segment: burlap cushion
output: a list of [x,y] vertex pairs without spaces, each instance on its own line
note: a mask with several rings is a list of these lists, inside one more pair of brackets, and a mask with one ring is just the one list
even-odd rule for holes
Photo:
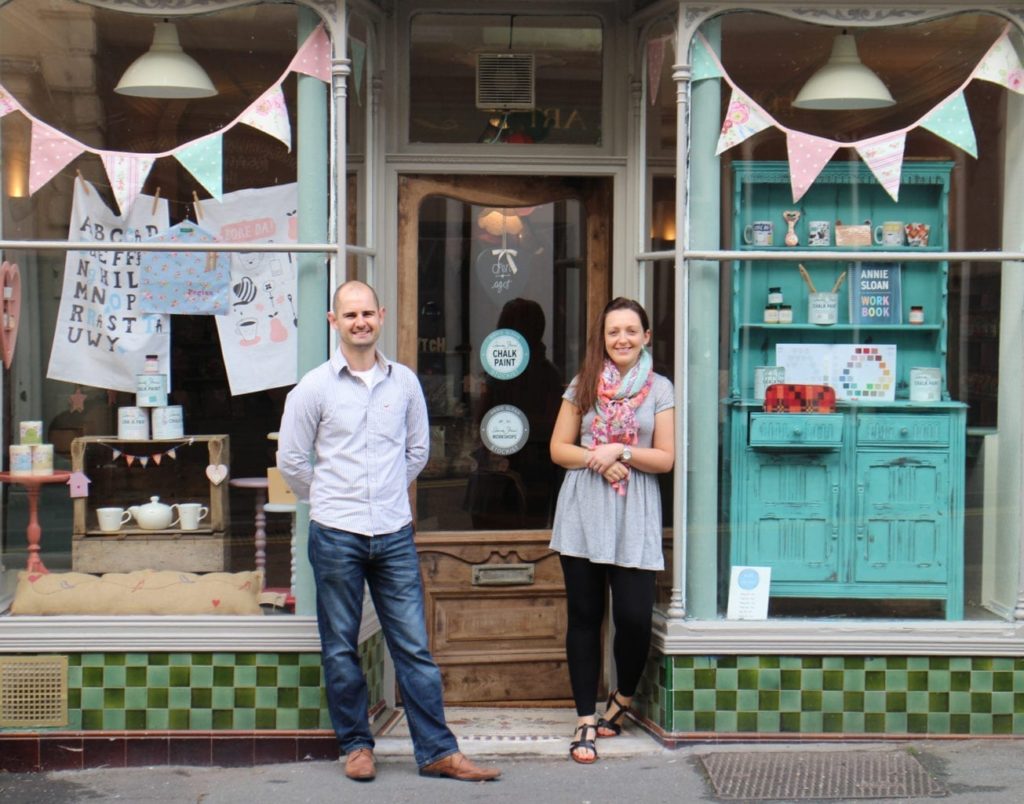
[[57,615],[61,614],[98,615],[173,615],[206,614],[247,615],[261,614],[258,598],[263,586],[263,571],[198,574],[174,571],[139,570],[128,573],[111,573],[100,576],[73,572],[51,573],[19,572],[17,586],[11,613],[17,615]]

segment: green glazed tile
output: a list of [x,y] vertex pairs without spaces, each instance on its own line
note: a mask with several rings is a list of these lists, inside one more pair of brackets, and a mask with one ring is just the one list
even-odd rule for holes
[[819,711],[805,711],[800,713],[799,720],[799,729],[801,733],[820,733],[825,729],[823,728],[824,718],[823,713]]
[[843,673],[839,670],[825,670],[823,673],[823,690],[844,690],[844,678]]
[[298,721],[298,709],[294,708],[290,709],[280,709],[276,710],[276,714],[277,728],[283,730],[295,730],[299,728]]
[[147,674],[148,687],[168,687],[170,676],[169,668],[165,666],[149,666]]
[[948,671],[942,670],[937,671],[929,671],[928,676],[928,689],[933,692],[948,692],[951,688],[951,675]]
[[781,670],[769,668],[761,671],[759,675],[759,688],[763,690],[779,690],[781,686]]
[[[321,657],[319,653],[303,653],[298,655],[298,662],[300,666],[314,666],[319,669],[321,665]],[[690,658],[692,662],[692,657],[690,657]]]
[[264,708],[268,708],[272,709],[276,706],[278,689],[270,687],[259,687],[255,689],[255,706],[257,709]]
[[125,668],[126,674],[125,682],[127,687],[147,687],[147,670],[145,667],[133,666],[128,666]]
[[907,669],[910,671],[927,671],[930,667],[930,658],[923,656],[913,656],[907,658]]
[[784,671],[787,670],[793,670],[800,671],[803,667],[803,661],[801,657],[791,656],[783,656],[779,658],[779,668]]
[[235,699],[235,690],[227,687],[214,687],[211,691],[211,706],[215,709],[229,709],[233,708]]
[[146,710],[129,709],[125,711],[125,728],[131,730],[145,730],[147,726]]
[[234,691],[234,708],[253,708],[255,705],[255,688],[236,688]]
[[213,660],[213,655],[208,653],[192,654],[192,664],[194,668],[200,666],[212,666]]
[[1006,714],[995,714],[992,718],[992,733],[1000,735],[1009,735],[1013,733],[1013,719],[1012,715]]
[[928,672],[920,670],[909,670],[907,673],[907,687],[908,691],[928,691]]
[[759,669],[760,665],[757,656],[739,656],[737,660],[737,668],[740,670],[755,669]]
[[950,714],[942,712],[931,712],[928,716],[928,734],[951,734],[950,723]]
[[886,693],[882,691],[869,691],[864,693],[864,706],[863,711],[866,713],[884,713],[886,710]]
[[759,674],[757,670],[741,668],[737,672],[737,685],[739,690],[756,690],[758,687],[758,678]]
[[780,688],[783,690],[797,690],[801,689],[801,673],[799,670],[787,669],[782,669],[780,673]]
[[240,653],[236,655],[235,664],[239,666],[255,666],[256,662],[256,654],[252,653]]
[[255,723],[255,709],[235,709],[233,715],[233,728],[237,730],[243,730],[250,731],[256,728]]
[[272,687],[277,685],[277,668],[273,667],[257,666],[257,671],[256,675],[257,681],[257,685],[263,687]]
[[102,709],[83,709],[81,717],[83,730],[101,730],[104,728],[103,721],[103,713]]
[[81,709],[82,689],[79,687],[69,687],[68,692],[68,710]]
[[927,714],[921,713],[908,713],[906,719],[906,729],[908,733],[915,734],[924,734],[928,733],[928,718]]
[[300,666],[299,671],[300,687],[319,687],[321,682],[321,673],[319,665],[315,666]]
[[975,714],[983,713],[990,714],[992,710],[991,692],[974,692],[970,694],[970,711]]
[[104,654],[92,653],[83,653],[81,656],[81,665],[84,667],[101,667],[105,664],[104,660],[105,658]]
[[765,712],[777,712],[779,709],[779,692],[774,690],[761,690],[759,694],[758,710]]
[[104,664],[107,666],[124,666],[126,662],[125,654],[121,653],[109,653],[105,655],[105,659]]
[[886,682],[885,673],[877,670],[869,670],[865,672],[865,691],[884,691],[886,688]]
[[885,695],[885,711],[889,713],[902,712],[907,712],[907,694],[904,692],[887,692]]
[[169,665],[169,655],[166,653],[150,653],[148,663],[150,666],[157,665]]
[[314,688],[300,687],[298,691],[299,695],[298,700],[298,705],[300,709],[306,708],[319,709],[321,702],[321,692],[320,688]]
[[69,665],[67,672],[67,684],[69,688],[76,688],[82,686],[82,668],[79,666],[73,666]]
[[170,728],[169,723],[169,710],[165,709],[157,709],[153,710],[148,710],[146,714],[146,728],[154,730],[166,730]]
[[[277,690],[277,707],[280,709],[298,709],[298,688],[283,687]],[[689,702],[692,707],[692,694]],[[674,693],[679,696],[682,693]],[[687,707],[676,707],[679,708],[689,708]]]
[[930,669],[935,670],[949,670],[950,666],[949,657],[935,656],[930,658]]
[[802,673],[801,689],[806,690],[823,690],[823,680],[824,672],[819,668],[805,669]]
[[890,656],[882,658],[884,660],[886,669],[891,670],[906,670],[908,666],[907,658],[902,656]]
[[190,667],[172,666],[169,669],[169,686],[174,687],[188,687],[191,685],[190,672]]
[[1012,672],[1014,668],[1014,660],[1010,657],[992,657],[991,671],[996,672]]
[[715,689],[715,671],[712,669],[700,669],[695,671],[695,679],[694,683],[695,689]]
[[991,712],[994,714],[1004,714],[1009,715],[1013,714],[1014,704],[1013,697],[1013,693],[1007,692],[995,692],[991,694]]
[[232,687],[235,682],[235,668],[231,666],[216,666],[212,668],[213,672],[213,686],[218,687]]
[[737,692],[732,690],[719,690],[715,696],[715,709],[719,712],[732,712],[736,710],[737,704]]
[[969,721],[970,725],[970,733],[975,735],[992,734],[992,718],[990,714],[985,714],[975,713],[970,715]]
[[894,734],[906,734],[908,731],[908,715],[904,712],[887,712],[884,716],[884,732]]
[[255,711],[255,728],[263,730],[271,730],[276,728],[277,724],[276,711],[272,708],[257,708]]
[[757,713],[750,711],[742,711],[737,713],[736,730],[742,732],[757,732]]
[[885,729],[885,714],[878,712],[864,713],[864,733],[884,733]]
[[742,689],[737,692],[737,710],[744,712],[755,712],[758,708],[758,700],[759,698],[757,690],[746,689]]
[[122,730],[126,728],[125,723],[125,711],[122,709],[105,709],[103,713],[103,729],[108,730]]
[[[695,711],[714,712],[716,708],[716,691],[709,689],[699,689],[693,692],[693,708]],[[301,704],[301,690],[300,692],[300,706]]]
[[123,688],[119,689],[104,689],[104,709],[124,709],[125,693]]
[[779,669],[781,665],[781,657],[772,655],[759,657],[761,669]]
[[736,711],[718,711],[714,714],[713,729],[716,733],[730,733],[738,731],[738,717]]
[[169,701],[168,688],[151,688],[147,689],[139,688],[130,688],[126,690],[126,705],[130,708],[143,708],[154,709],[167,708]]
[[715,687],[719,690],[736,690],[738,687],[738,671],[734,668],[719,668],[716,675],[715,682]]
[[928,706],[929,712],[934,713],[948,713],[950,710],[950,693],[946,692],[930,692]]
[[190,728],[190,710],[186,708],[180,709],[168,709],[168,728],[174,730],[186,730]]
[[800,712],[789,711],[780,713],[780,731],[786,733],[798,733],[800,730]]
[[717,657],[716,661],[716,665],[719,670],[728,669],[736,669],[738,666],[737,656],[726,655]]
[[970,673],[970,690],[974,692],[990,692],[993,687],[993,673],[989,671],[975,671]]
[[961,734],[965,735],[971,733],[971,716],[968,714],[952,714],[950,717],[950,734]]
[[822,719],[822,731],[828,733],[842,733],[844,729],[843,722],[843,716],[841,712],[824,712]]
[[691,668],[680,668],[673,671],[673,688],[677,690],[682,689],[689,689],[691,690],[695,688],[695,675],[696,671]]
[[673,718],[673,730],[683,732],[692,732],[696,730],[695,725],[695,715],[691,712],[676,712]]
[[[279,662],[279,655],[276,653],[257,653],[255,659],[257,666],[276,666]],[[368,645],[370,640],[368,640],[364,645]]]
[[827,713],[841,713],[844,708],[844,693],[840,691],[832,690],[821,692],[821,708]]
[[973,666],[973,661],[972,657],[949,657],[949,666],[952,671],[962,671],[969,672]]
[[125,656],[125,664],[130,667],[132,666],[137,667],[146,667],[149,663],[148,658],[149,660],[148,654],[142,653],[127,653]]
[[102,688],[103,684],[103,668],[90,666],[82,668],[82,687],[91,687]]
[[856,656],[850,656],[848,657],[840,657],[841,664],[845,670],[862,670],[866,669],[866,661],[864,657]]
[[191,690],[191,706],[196,709],[209,709],[212,705],[212,691],[208,688],[195,688]]
[[823,705],[822,692],[814,690],[806,690],[801,693],[800,704],[801,710],[805,712],[822,711]]
[[852,691],[844,693],[844,701],[843,710],[847,712],[864,712],[864,693],[860,692]]
[[992,688],[993,692],[1013,692],[1013,674],[1009,672],[997,671],[992,673]]
[[81,691],[81,709],[86,710],[91,709],[102,710],[104,703],[104,692],[102,688],[83,688]]
[[298,720],[300,729],[312,729],[319,728],[320,722],[319,709],[315,708],[300,708],[298,711],[299,716]]
[[967,692],[950,692],[950,703],[949,710],[951,714],[963,715],[971,713],[971,694]]
[[906,693],[906,709],[908,713],[927,714],[929,711],[929,693],[925,691],[913,691]]
[[781,717],[779,712],[775,711],[759,711],[757,714],[758,732],[765,733],[771,733],[780,731],[780,721]]
[[189,728],[196,730],[207,730],[212,729],[212,710],[208,708],[200,709],[194,708],[189,711]]
[[993,661],[991,657],[971,657],[971,666],[973,670],[980,671],[991,671],[993,668]]
[[82,654],[72,653],[67,655],[69,667],[81,667],[82,663]]
[[183,653],[174,653],[169,655],[169,666],[190,666],[192,663],[192,655]]
[[191,705],[191,689],[185,688],[172,688],[168,690],[168,707],[172,709],[188,709]]
[[694,713],[694,730],[701,732],[713,732],[715,728],[715,713],[712,711],[698,711]]
[[[278,664],[281,666],[296,666],[300,664],[300,654],[292,653],[282,653],[278,655]],[[316,659],[318,664],[320,660],[319,654],[312,654]]]
[[239,666],[235,668],[234,685],[242,687],[255,687],[257,682],[256,668],[254,664],[245,666]]
[[783,712],[799,712],[801,709],[801,700],[802,696],[800,690],[782,690],[779,695],[779,710]]
[[212,662],[214,666],[234,666],[236,663],[235,658],[235,654],[231,653],[214,653],[212,656]]
[[865,691],[865,678],[866,674],[864,670],[859,669],[855,669],[844,673],[844,689],[850,691]]
[[845,663],[843,657],[833,656],[822,657],[822,667],[825,671],[836,670],[841,671],[845,669]]
[[212,728],[216,730],[229,730],[235,728],[234,712],[230,709],[214,709],[212,712]]
[[894,670],[887,670],[884,674],[884,689],[889,692],[898,691],[907,691],[909,685],[908,674],[905,669],[898,669]]

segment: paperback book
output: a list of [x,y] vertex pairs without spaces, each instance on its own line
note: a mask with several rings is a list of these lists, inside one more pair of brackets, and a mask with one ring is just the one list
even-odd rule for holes
[[893,262],[855,262],[849,266],[849,319],[851,324],[869,325],[902,324],[901,264]]

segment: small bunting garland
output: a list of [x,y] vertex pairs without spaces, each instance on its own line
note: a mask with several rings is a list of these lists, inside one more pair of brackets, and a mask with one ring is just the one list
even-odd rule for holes
[[145,455],[133,455],[115,447],[110,446],[112,453],[112,461],[116,461],[123,458],[128,466],[133,466],[137,461],[144,469],[151,462],[158,467],[165,458],[175,460],[177,456],[177,450],[185,446],[189,446],[195,443],[195,439],[191,439],[178,443],[162,451]]

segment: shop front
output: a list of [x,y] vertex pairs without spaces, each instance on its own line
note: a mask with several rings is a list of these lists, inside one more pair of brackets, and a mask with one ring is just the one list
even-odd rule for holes
[[[372,282],[387,310],[383,349],[418,372],[428,403],[432,453],[412,492],[431,642],[451,705],[569,706],[571,699],[564,657],[565,590],[549,534],[561,476],[548,458],[547,439],[595,314],[617,294],[641,299],[652,317],[654,366],[676,383],[677,467],[662,481],[666,570],[660,575],[654,646],[636,705],[639,722],[666,743],[711,736],[1020,734],[1024,666],[1021,494],[1021,207],[1024,17],[1016,4],[711,4],[585,0],[500,7],[411,2],[156,2],[0,3],[0,149],[4,304],[0,575],[0,766],[8,770],[165,762],[238,763],[337,755],[322,691],[312,578],[305,554],[306,506],[290,498],[270,469],[284,397],[298,376],[327,358],[330,291],[347,277]],[[360,638],[375,720],[383,728],[399,704],[381,631],[368,602]],[[173,67],[150,68],[154,47],[172,53]]]

